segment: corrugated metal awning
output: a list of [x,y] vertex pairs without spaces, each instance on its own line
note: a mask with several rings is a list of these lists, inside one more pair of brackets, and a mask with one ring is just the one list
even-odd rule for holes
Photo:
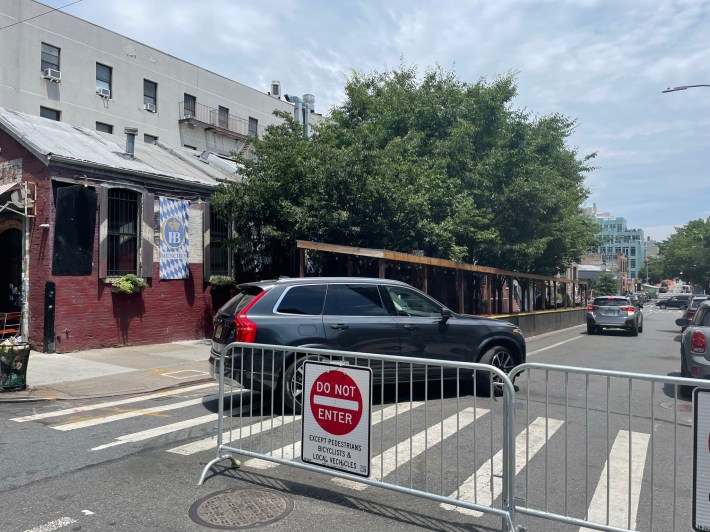
[[21,184],[20,180],[15,182],[12,182],[8,183],[0,184],[0,196],[17,188],[20,188]]
[[[23,189],[24,185],[22,181],[15,181],[17,182],[12,182],[0,184],[0,213],[6,210],[25,216],[24,205],[19,206],[12,202],[10,198],[11,191]],[[24,196],[26,198],[26,192]]]

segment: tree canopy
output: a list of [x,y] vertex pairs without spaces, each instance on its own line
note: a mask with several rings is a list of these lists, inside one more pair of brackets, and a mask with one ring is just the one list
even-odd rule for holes
[[613,274],[606,272],[601,272],[593,286],[593,292],[595,297],[599,296],[614,295],[619,295],[619,281]]
[[255,141],[252,160],[243,160],[242,182],[226,185],[213,197],[215,206],[236,224],[237,237],[233,243],[244,258],[250,254],[272,255],[287,251],[296,239],[409,252],[420,250],[430,256],[525,272],[556,274],[589,250],[598,227],[580,208],[589,194],[583,183],[593,155],[581,156],[567,144],[576,122],[559,114],[540,116],[512,107],[517,90],[513,74],[487,82],[484,78],[473,84],[462,82],[454,73],[431,67],[419,80],[416,67],[401,68],[368,75],[354,73],[345,84],[346,100],[318,124],[312,137],[304,138],[301,127],[285,114],[283,124],[268,127],[266,137]]
[[663,279],[681,279],[687,283],[700,286],[707,290],[710,285],[710,216],[706,220],[700,219],[689,221],[686,225],[676,228],[676,232],[667,239],[659,244],[660,260],[655,262],[656,266],[661,265]]

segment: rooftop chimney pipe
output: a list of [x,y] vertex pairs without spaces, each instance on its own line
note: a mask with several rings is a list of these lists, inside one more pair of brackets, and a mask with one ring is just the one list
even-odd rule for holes
[[126,135],[126,151],[125,155],[129,157],[129,158],[133,158],[134,156],[135,138],[138,132],[138,128],[131,128],[127,127],[123,130]]

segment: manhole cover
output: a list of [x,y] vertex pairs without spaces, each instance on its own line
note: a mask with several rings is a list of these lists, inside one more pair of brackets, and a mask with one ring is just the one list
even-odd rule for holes
[[223,530],[234,530],[259,527],[270,524],[288,515],[293,510],[293,502],[291,498],[277,491],[257,488],[243,488],[226,490],[209,495],[193,503],[189,511],[190,518],[196,523],[206,527]]

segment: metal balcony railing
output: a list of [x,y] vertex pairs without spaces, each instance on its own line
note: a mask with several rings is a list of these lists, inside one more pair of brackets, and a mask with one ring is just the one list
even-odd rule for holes
[[249,120],[232,115],[196,102],[185,102],[183,101],[179,103],[179,120],[200,123],[210,128],[214,128],[225,134],[238,138],[245,139],[262,135],[264,127],[260,125],[252,123],[251,128]]

